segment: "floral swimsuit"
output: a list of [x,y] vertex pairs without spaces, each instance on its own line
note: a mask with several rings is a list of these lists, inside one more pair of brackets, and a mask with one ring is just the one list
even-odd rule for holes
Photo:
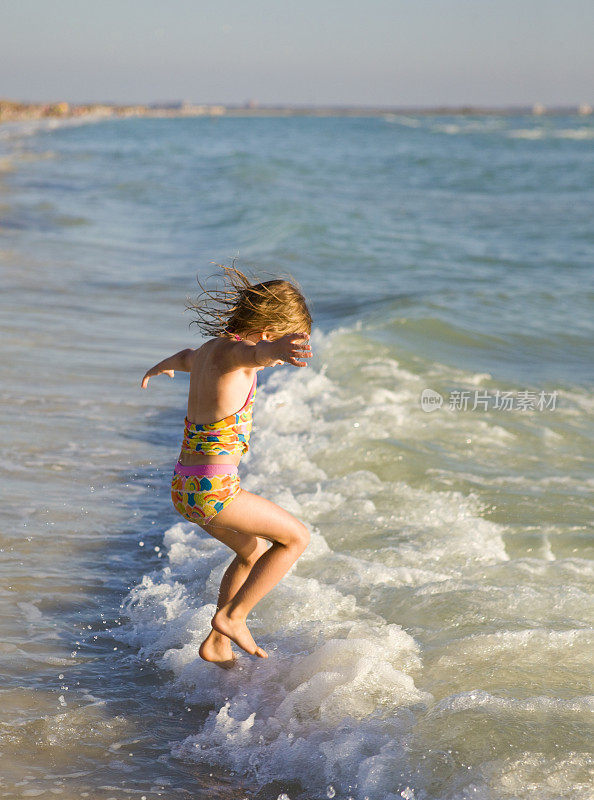
[[[240,491],[240,481],[236,464],[224,463],[184,465],[178,461],[175,467],[171,484],[171,494],[174,507],[187,520],[198,523],[209,523]],[[232,455],[245,453],[249,447],[249,441],[252,425],[252,411],[256,392],[257,372],[244,406],[239,411],[215,422],[204,424],[196,424],[185,418],[184,437],[180,455],[190,453],[202,453],[208,455]]]

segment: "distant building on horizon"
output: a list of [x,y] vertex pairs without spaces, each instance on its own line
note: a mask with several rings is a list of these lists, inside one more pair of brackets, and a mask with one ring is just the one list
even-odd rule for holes
[[175,110],[179,110],[192,104],[185,100],[178,100],[176,101],[158,101],[148,104],[148,108],[157,108]]

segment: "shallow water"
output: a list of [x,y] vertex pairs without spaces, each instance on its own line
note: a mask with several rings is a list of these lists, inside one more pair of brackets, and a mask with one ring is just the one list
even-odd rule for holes
[[[0,126],[2,518],[0,797],[124,798],[259,797],[432,800],[592,798],[592,411],[594,130],[590,118],[452,118],[391,116],[353,119],[139,119]],[[272,655],[265,663],[241,655],[238,668],[228,673],[202,663],[196,651],[208,628],[229,550],[177,516],[169,502],[169,481],[183,425],[187,375],[154,379],[145,393],[138,388],[145,369],[169,353],[200,342],[182,309],[196,282],[239,253],[241,265],[294,275],[311,301],[315,356],[307,369],[275,368],[261,373],[251,448],[239,467],[244,487],[281,504],[309,525],[312,542],[293,570],[251,614],[253,635]],[[471,409],[476,398],[500,392],[555,396],[553,408]],[[421,392],[429,388],[443,395],[443,407],[428,414],[420,404]],[[467,390],[470,410],[450,408],[450,397]]]

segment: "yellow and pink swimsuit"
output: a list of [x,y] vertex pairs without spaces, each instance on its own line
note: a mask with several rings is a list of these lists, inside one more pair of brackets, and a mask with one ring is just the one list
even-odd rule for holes
[[[224,463],[184,465],[178,461],[174,470],[171,486],[171,494],[174,507],[187,520],[198,523],[208,523],[240,492],[238,469],[234,463]],[[237,412],[215,422],[203,424],[192,423],[185,417],[184,437],[180,455],[191,453],[202,453],[206,455],[231,455],[247,453],[252,425],[252,412],[257,385],[257,372],[247,399],[243,407]]]

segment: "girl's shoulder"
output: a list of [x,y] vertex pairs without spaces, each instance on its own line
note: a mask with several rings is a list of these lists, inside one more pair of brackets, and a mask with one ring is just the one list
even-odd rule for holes
[[224,349],[233,344],[232,341],[223,337],[214,337],[202,343],[199,347],[194,349],[194,353],[201,353],[205,355],[211,352]]
[[206,340],[200,347],[209,347],[229,345],[233,344],[234,340],[231,339],[224,336],[216,336]]
[[228,365],[227,355],[235,343],[233,340],[222,337],[214,337],[204,342],[201,346],[194,350],[193,357],[193,364],[197,366],[207,366],[212,369],[218,369],[218,371],[226,372]]
[[214,337],[204,342],[195,352],[200,352],[206,356],[210,356],[211,354],[215,357],[218,357],[233,347],[235,343],[234,341],[223,337]]

